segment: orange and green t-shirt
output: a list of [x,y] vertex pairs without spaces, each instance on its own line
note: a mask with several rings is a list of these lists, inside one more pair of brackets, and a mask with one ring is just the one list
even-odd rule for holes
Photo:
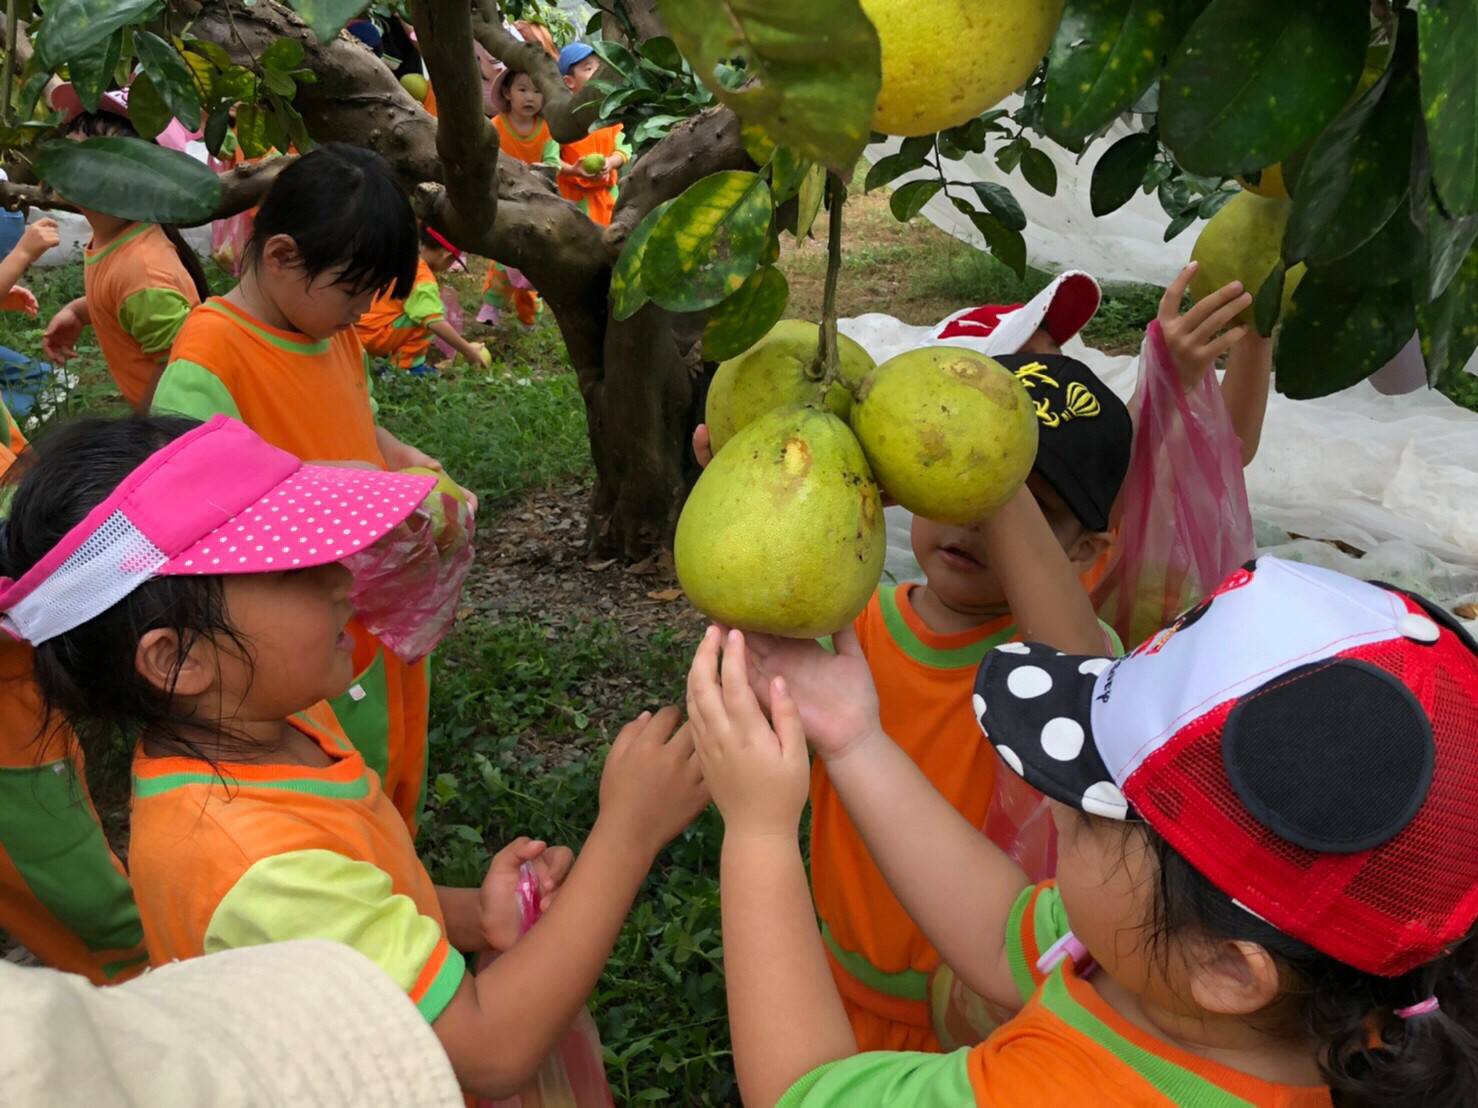
[[546,152],[553,139],[547,123],[542,117],[538,118],[536,127],[529,133],[519,132],[507,114],[501,113],[493,117],[492,122],[499,134],[501,152],[527,164],[538,164],[544,161]]
[[449,945],[435,886],[418,858],[404,823],[380,787],[378,778],[347,739],[327,704],[319,704],[289,721],[333,760],[327,767],[227,763],[216,767],[190,757],[134,755],[130,864],[152,964],[271,942],[312,937],[345,943],[369,957],[409,994],[429,1023],[440,1017],[466,973],[463,956]]
[[444,307],[435,275],[424,260],[419,260],[412,290],[404,299],[396,299],[388,288],[378,296],[354,327],[365,349],[372,357],[389,359],[396,368],[412,369],[424,363],[433,338],[428,326],[444,318]]
[[1332,1108],[1329,1089],[1274,1084],[1194,1055],[1145,1032],[1119,1015],[1066,959],[1044,975],[1035,965],[1043,952],[1070,930],[1059,894],[1050,881],[1025,889],[1014,905],[1007,932],[1007,954],[1024,1008],[980,1045],[946,1054],[911,1052],[868,1052],[825,1065],[805,1076],[782,1097],[777,1108],[840,1108],[863,1104],[886,1104],[900,1108],[943,1108],[954,1105],[987,1108],[1039,1108],[1044,1105],[1092,1105],[1107,1108]]
[[[605,226],[611,222],[619,192],[618,186],[619,170],[611,170],[597,177],[589,178],[565,172],[559,173],[557,182],[561,195],[577,205],[594,222]],[[623,134],[623,125],[618,123],[595,131],[573,143],[559,144],[551,140],[545,150],[544,161],[557,167],[560,163],[573,164],[592,153],[608,157],[618,152],[631,159],[631,149]]]
[[[96,984],[118,983],[142,971],[146,961],[142,931],[128,876],[106,840],[89,796],[81,752],[68,729],[56,723],[42,732],[46,714],[34,679],[32,647],[0,635],[0,928],[50,967],[86,976]],[[8,469],[26,441],[4,405],[0,403],[0,425],[9,433],[0,445],[0,476]]]
[[171,242],[158,225],[142,223],[134,224],[101,249],[89,245],[84,252],[84,282],[89,314],[110,373],[127,402],[137,410],[147,406],[150,393],[174,341],[190,312],[200,303],[198,292]]
[[[352,327],[321,341],[271,327],[223,299],[213,297],[193,313],[180,333],[154,399],[154,411],[179,413],[203,420],[221,412],[241,420],[269,442],[307,461],[358,461],[385,468],[376,435],[376,405],[371,391],[367,357]],[[348,626],[355,640],[354,663],[357,676],[348,691],[333,704],[339,720],[371,767],[381,776],[384,789],[414,833],[425,794],[429,688],[427,661],[407,665],[380,644],[357,619]]]

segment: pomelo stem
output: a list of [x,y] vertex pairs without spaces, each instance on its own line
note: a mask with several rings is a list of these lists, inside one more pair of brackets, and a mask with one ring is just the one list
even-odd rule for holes
[[820,325],[820,345],[809,375],[822,383],[821,395],[825,396],[827,387],[839,377],[841,370],[837,338],[837,292],[841,266],[842,214],[847,193],[846,186],[841,177],[834,173],[829,173],[827,183],[829,218],[828,241],[828,262],[824,288],[822,317]]

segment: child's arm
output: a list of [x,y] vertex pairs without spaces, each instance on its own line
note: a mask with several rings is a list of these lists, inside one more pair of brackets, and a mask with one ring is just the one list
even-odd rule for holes
[[602,776],[599,817],[573,868],[540,922],[487,968],[466,978],[433,1026],[464,1089],[486,1097],[507,1097],[527,1083],[570,1025],[595,986],[635,896],[660,849],[690,823],[708,802],[688,729],[673,734],[681,716],[672,708],[651,717],[644,715],[623,730],[613,745]]
[[463,356],[469,363],[485,367],[491,364],[491,356],[484,344],[468,342],[452,325],[442,318],[428,323],[428,330]]
[[1068,654],[1100,655],[1106,651],[1105,637],[1089,597],[1063,547],[1049,525],[1034,495],[1024,486],[1002,507],[979,526],[990,564],[1002,586],[1019,635],[1023,640],[1042,642]]
[[[401,470],[413,467],[421,467],[444,473],[444,467],[440,461],[405,443],[382,425],[376,424],[376,441],[388,469]],[[474,513],[477,509],[478,499],[473,491],[464,487],[462,491]]]
[[[58,224],[53,219],[41,219],[27,226],[16,245],[0,263],[0,301],[9,296],[27,269],[49,250],[60,243]],[[32,297],[31,312],[35,310],[34,301]]]
[[892,891],[940,954],[971,990],[992,1002],[1013,1009],[1021,1003],[1005,957],[1005,929],[1015,898],[1029,882],[1020,868],[939,794],[913,761],[882,731],[871,673],[852,629],[834,635],[835,655],[813,642],[756,635],[747,636],[750,683],[762,704],[768,706],[770,681],[783,677],[800,714],[805,733]]
[[1242,461],[1244,468],[1252,462],[1258,451],[1265,418],[1270,388],[1273,344],[1271,338],[1265,338],[1252,328],[1231,348],[1221,384],[1222,394],[1232,425],[1242,444]]
[[84,329],[91,324],[90,311],[85,295],[67,304],[52,317],[43,336],[42,344],[43,352],[50,361],[59,365],[64,365],[77,354],[75,347]]
[[731,631],[724,651],[722,685],[719,678],[720,632],[709,627],[689,674],[687,706],[704,777],[725,820],[721,865],[722,928],[730,1028],[741,1095],[746,1105],[772,1106],[798,1079],[821,1065],[856,1053],[856,1042],[829,970],[812,905],[798,842],[798,826],[810,783],[804,736],[796,708],[778,677],[769,690],[775,728],[766,720],[748,683],[743,636]]

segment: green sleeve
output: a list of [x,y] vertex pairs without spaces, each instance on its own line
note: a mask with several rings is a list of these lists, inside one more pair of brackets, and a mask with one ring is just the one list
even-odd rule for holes
[[633,150],[627,138],[624,129],[617,134],[615,141],[615,150],[623,154],[627,158],[628,166],[633,157]]
[[345,944],[364,954],[406,991],[428,1022],[435,1022],[450,1001],[466,972],[463,956],[449,946],[440,922],[422,914],[410,897],[393,892],[391,877],[374,864],[322,849],[289,851],[258,860],[246,871],[215,908],[204,937],[204,953],[303,938],[320,938]]
[[1105,621],[1099,620],[1100,625],[1106,636],[1111,655],[1116,658],[1124,655],[1124,647],[1120,636],[1112,626]]
[[562,161],[562,151],[561,146],[557,141],[551,140],[545,146],[543,154],[543,163],[558,168]]
[[[1041,979],[1035,960],[1071,930],[1056,885],[1044,883],[1024,889],[1013,905],[1006,928],[1006,953],[1017,990],[1023,1004],[1034,994]],[[1038,954],[1030,953],[1033,946]]]
[[172,345],[192,307],[183,295],[173,289],[151,288],[141,290],[125,298],[118,310],[118,320],[124,331],[134,339],[146,354],[166,353]]
[[853,1108],[858,1105],[885,1105],[891,1108],[933,1108],[937,1106],[973,1105],[976,1100],[969,1081],[967,1066],[969,1047],[945,1055],[916,1052],[867,1052],[824,1065],[801,1078],[779,1101],[776,1108]]
[[402,312],[406,325],[423,326],[443,318],[445,310],[438,285],[435,281],[416,283],[409,297],[403,302]]
[[167,365],[156,387],[151,410],[156,414],[176,414],[206,420],[218,414],[224,414],[240,420],[241,415],[234,398],[221,380],[205,367],[183,359],[176,359]]

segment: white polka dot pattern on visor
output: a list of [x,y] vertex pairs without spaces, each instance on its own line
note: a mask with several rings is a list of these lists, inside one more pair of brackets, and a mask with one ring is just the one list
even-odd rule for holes
[[1083,749],[1086,735],[1081,724],[1074,720],[1066,717],[1054,717],[1044,726],[1041,736],[1042,749],[1056,761],[1069,762],[1077,758]]
[[1115,784],[1109,781],[1101,781],[1092,785],[1085,791],[1081,803],[1082,810],[1088,814],[1118,820],[1127,819],[1128,805],[1123,793]]
[[1042,696],[1052,690],[1052,680],[1047,671],[1037,666],[1024,665],[1012,670],[1007,679],[1007,688],[1015,696],[1022,699],[1030,699]]

